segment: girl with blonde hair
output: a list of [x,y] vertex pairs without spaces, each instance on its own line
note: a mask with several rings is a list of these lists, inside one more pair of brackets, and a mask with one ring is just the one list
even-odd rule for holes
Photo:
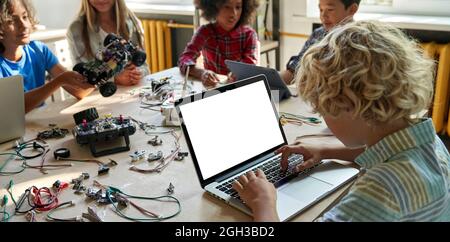
[[[142,49],[144,45],[143,29],[141,23],[134,13],[127,8],[124,0],[82,0],[80,10],[78,16],[68,29],[67,36],[72,57],[73,64],[94,60],[96,52],[103,48],[103,43],[106,36],[110,33],[116,34],[131,42]],[[116,76],[114,80],[116,84],[128,86],[138,84],[144,75],[150,74],[147,63],[138,68],[131,64],[124,69],[121,73]]]

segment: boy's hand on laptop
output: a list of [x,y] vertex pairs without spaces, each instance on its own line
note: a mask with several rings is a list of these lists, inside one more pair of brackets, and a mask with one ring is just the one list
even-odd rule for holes
[[219,77],[212,71],[208,70],[204,70],[204,71],[201,76],[201,80],[204,86],[207,87],[215,87],[220,81]]
[[284,146],[279,149],[275,152],[277,154],[282,153],[281,160],[281,164],[282,171],[287,171],[288,167],[288,159],[290,155],[295,154],[299,154],[303,155],[304,162],[300,164],[293,168],[295,172],[300,172],[306,169],[310,168],[319,163],[322,159],[322,149],[315,146],[302,143],[298,142],[291,145]]
[[246,174],[241,176],[238,181],[234,181],[233,187],[239,194],[241,198],[252,211],[255,221],[279,221],[276,209],[276,200],[277,198],[275,186],[267,180],[262,170],[258,169],[256,172],[256,174],[251,171]]

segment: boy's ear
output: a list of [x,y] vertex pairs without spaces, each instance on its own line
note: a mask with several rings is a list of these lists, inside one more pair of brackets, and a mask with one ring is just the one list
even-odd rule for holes
[[352,15],[356,14],[357,10],[358,12],[359,6],[359,5],[355,3],[353,3],[349,8],[349,13]]

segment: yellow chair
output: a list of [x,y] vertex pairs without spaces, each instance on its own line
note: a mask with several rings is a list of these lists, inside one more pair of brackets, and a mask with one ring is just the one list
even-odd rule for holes
[[[424,43],[422,46],[426,54],[430,57],[438,60],[438,64],[436,74],[435,91],[433,103],[432,108],[432,119],[437,133],[445,133],[445,118],[449,109],[449,92],[450,70],[450,43],[448,44]],[[450,134],[450,122],[448,122],[447,133]]]

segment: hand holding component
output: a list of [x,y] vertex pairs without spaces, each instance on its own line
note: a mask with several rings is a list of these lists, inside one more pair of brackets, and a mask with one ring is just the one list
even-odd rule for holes
[[86,78],[77,72],[73,71],[66,71],[61,74],[54,79],[53,81],[60,82],[62,87],[67,87],[79,90],[79,89],[83,90],[88,89],[93,87],[92,85],[87,82]]
[[119,85],[128,86],[136,85],[137,84],[141,81],[142,77],[142,73],[135,65],[131,64],[126,67],[125,67],[123,71],[115,77],[115,83]]

